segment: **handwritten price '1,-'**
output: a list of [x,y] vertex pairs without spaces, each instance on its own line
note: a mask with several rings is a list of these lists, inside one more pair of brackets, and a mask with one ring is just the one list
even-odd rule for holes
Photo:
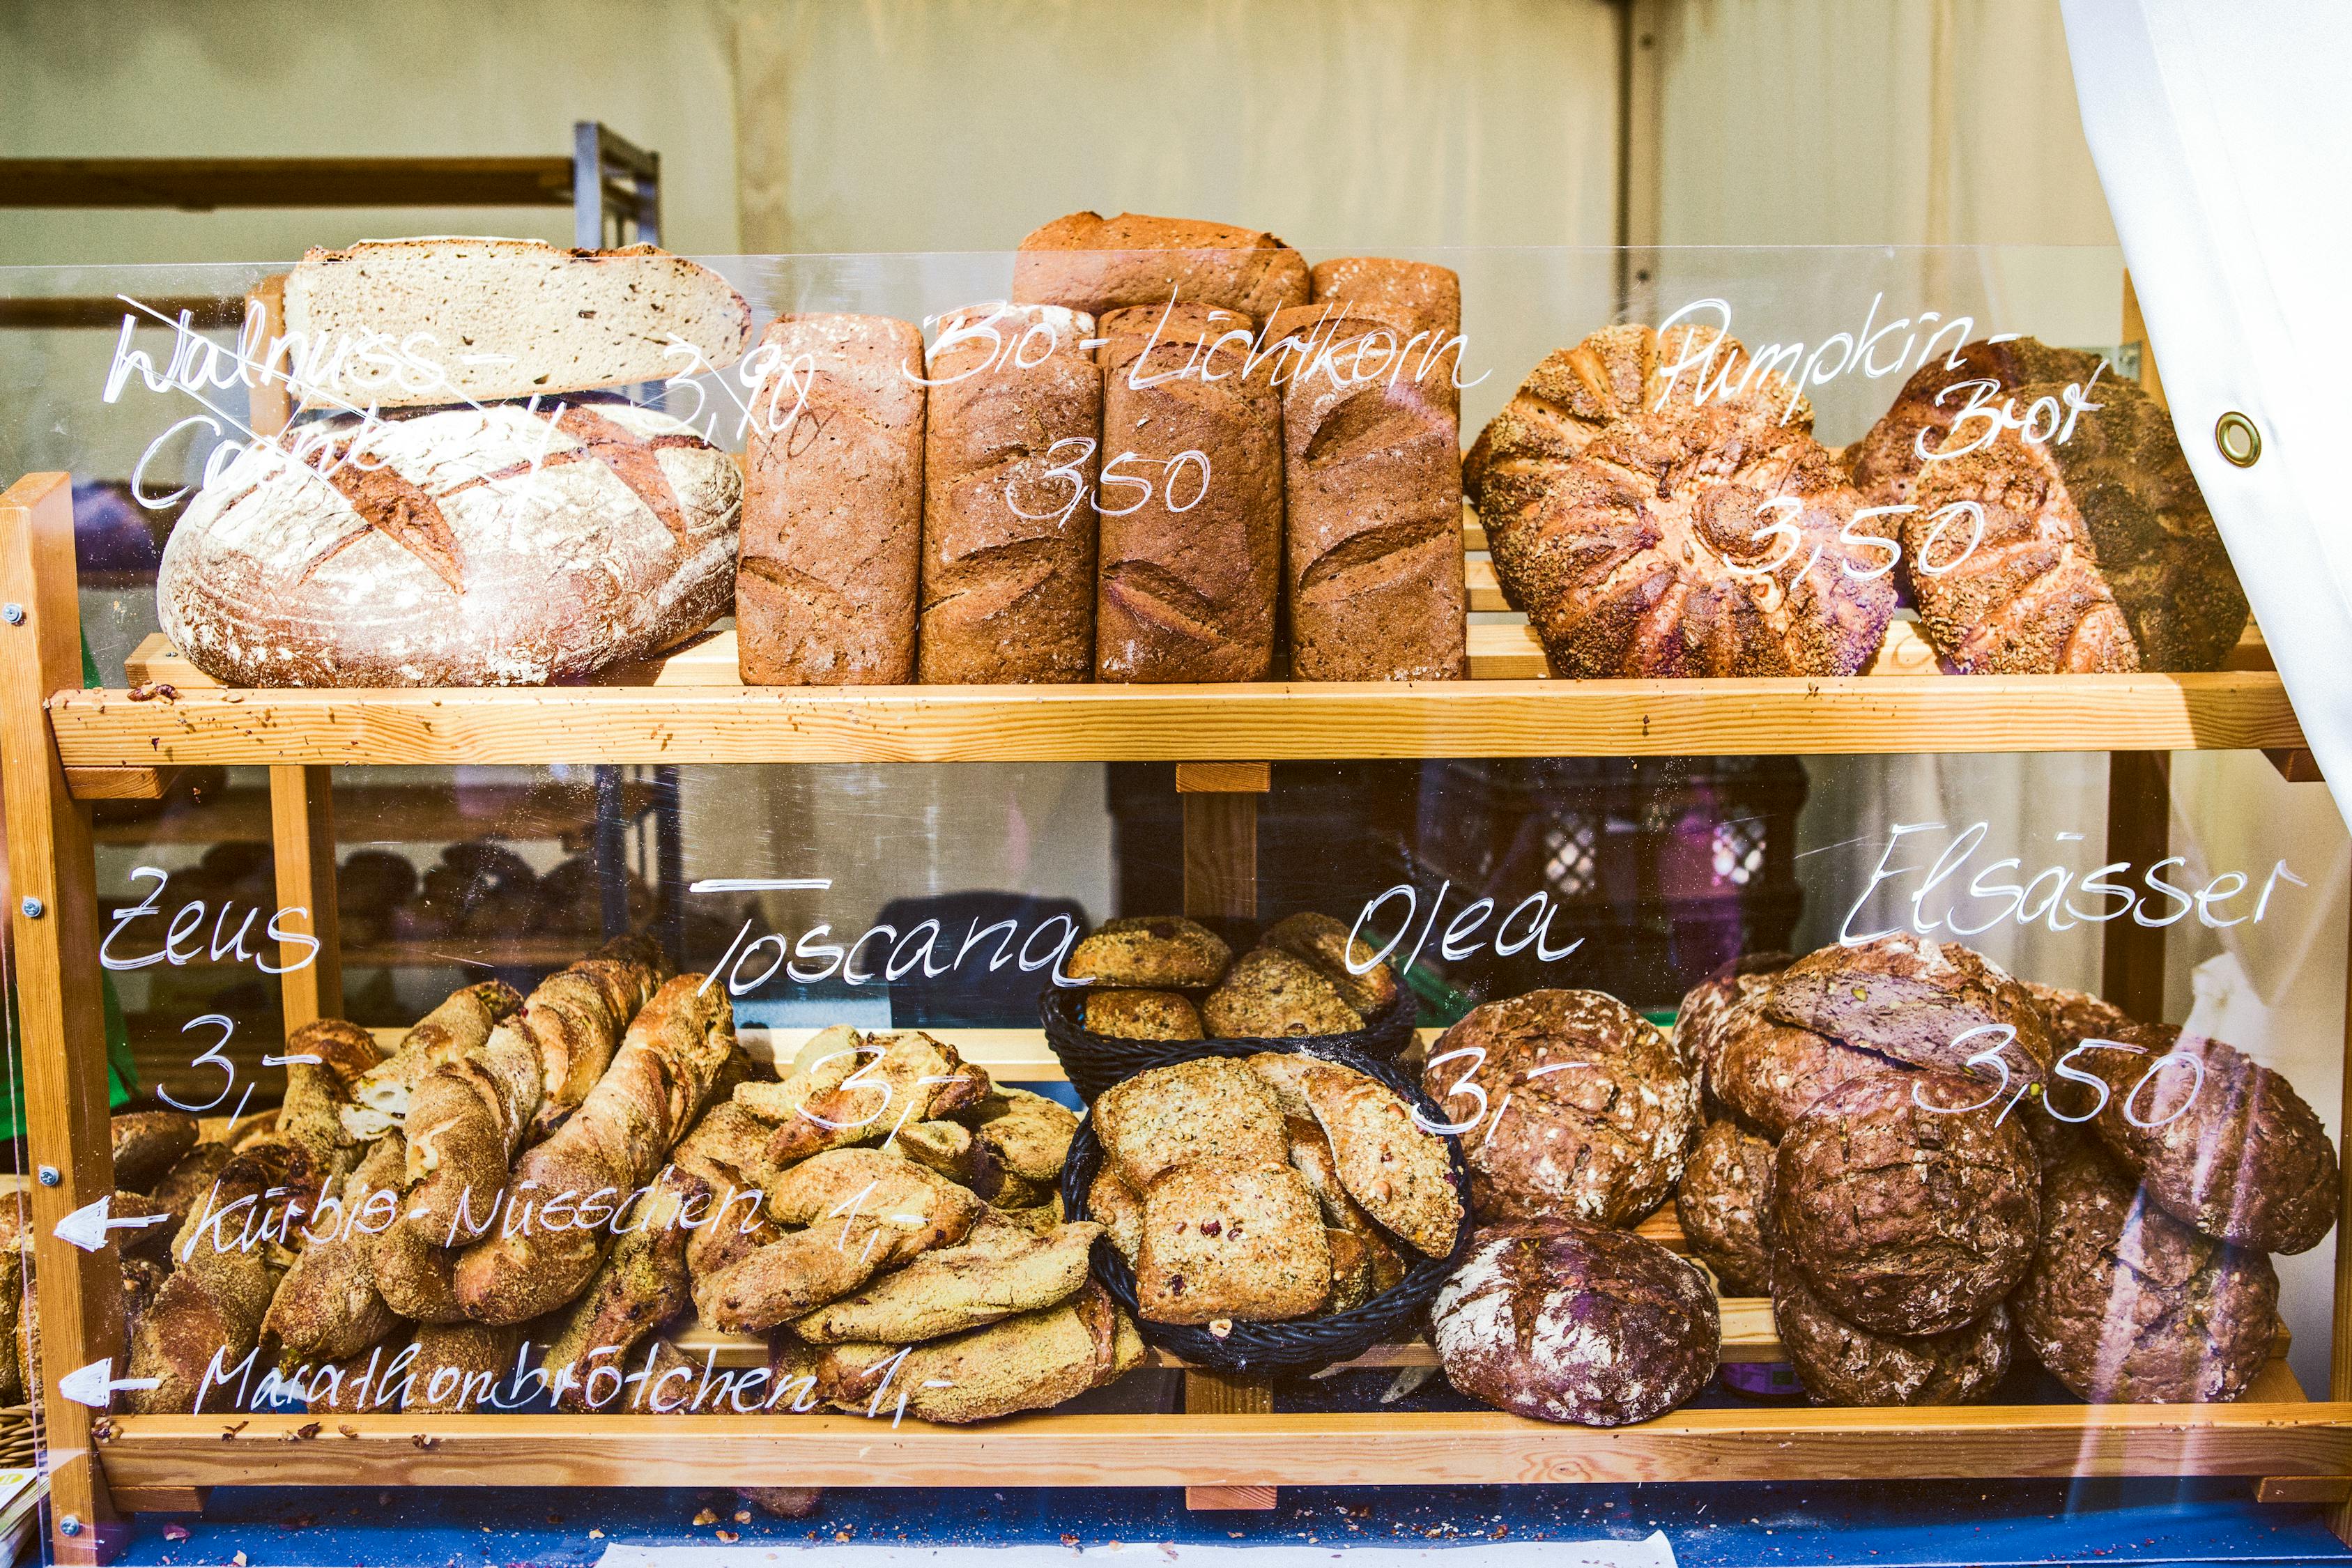
[[[1084,468],[1097,449],[1091,437],[1069,437],[1054,442],[1045,454],[1050,465],[1034,481],[1040,485],[1058,480],[1069,487],[1069,499],[1058,510],[1036,513],[1024,510],[1013,495],[1015,479],[1006,480],[1006,505],[1024,521],[1066,522],[1081,503],[1090,504],[1100,516],[1125,516],[1150,503],[1156,489],[1152,479],[1119,470],[1129,466],[1160,468],[1161,474],[1157,489],[1167,510],[1177,514],[1189,511],[1205,499],[1211,478],[1210,458],[1200,449],[1187,449],[1165,459],[1149,458],[1129,450],[1102,463],[1099,478],[1090,481]],[[1129,505],[1106,506],[1101,498],[1114,486],[1136,497]],[[1190,491],[1189,500],[1178,500],[1180,488]]]

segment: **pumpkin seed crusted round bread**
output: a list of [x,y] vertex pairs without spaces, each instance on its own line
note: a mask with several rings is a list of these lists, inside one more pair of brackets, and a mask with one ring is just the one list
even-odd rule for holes
[[1076,945],[1065,968],[1071,976],[1099,986],[1160,989],[1203,988],[1216,984],[1233,958],[1228,944],[1204,926],[1181,916],[1118,918],[1105,921]]
[[1287,1155],[1283,1117],[1273,1090],[1240,1060],[1211,1057],[1152,1068],[1112,1087],[1096,1100],[1091,1113],[1108,1163],[1133,1191],[1146,1194],[1154,1180],[1175,1167],[1200,1159],[1281,1163]]
[[1212,1037],[1245,1039],[1330,1035],[1354,1032],[1364,1027],[1364,1019],[1315,968],[1289,953],[1272,948],[1258,948],[1243,956],[1224,980],[1203,1002],[1201,1014]]
[[1093,1033],[1118,1038],[1184,1041],[1202,1038],[1201,1015],[1189,999],[1176,992],[1145,989],[1101,988],[1089,993],[1083,1003],[1082,1022]]

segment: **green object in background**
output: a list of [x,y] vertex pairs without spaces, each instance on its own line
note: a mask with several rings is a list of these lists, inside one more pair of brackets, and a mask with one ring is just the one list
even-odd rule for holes
[[[135,1065],[129,1047],[126,1017],[110,975],[101,974],[102,1024],[109,1066],[109,1107],[119,1108],[139,1095]],[[5,1128],[0,1128],[0,1136],[12,1140],[23,1135],[23,1083],[20,1045],[22,1036],[16,994],[12,984],[5,997],[8,1078]],[[86,689],[100,687],[102,683],[84,637],[81,647],[82,677]]]

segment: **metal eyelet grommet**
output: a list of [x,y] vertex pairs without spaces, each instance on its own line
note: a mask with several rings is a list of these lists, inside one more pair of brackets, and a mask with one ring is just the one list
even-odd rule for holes
[[2259,430],[2251,418],[2236,410],[2223,413],[2217,422],[2214,434],[2217,447],[2227,461],[2239,468],[2251,468],[2258,461],[2262,451],[2262,441]]

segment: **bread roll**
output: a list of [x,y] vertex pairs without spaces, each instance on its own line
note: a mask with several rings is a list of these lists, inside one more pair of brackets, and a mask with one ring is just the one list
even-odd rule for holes
[[1291,674],[1307,680],[1451,679],[1465,674],[1465,586],[1461,536],[1461,468],[1455,420],[1438,387],[1450,378],[1446,362],[1407,349],[1412,331],[1335,306],[1288,310],[1270,322],[1266,341],[1281,344],[1286,503],[1285,598],[1290,620]]
[[741,477],[730,457],[668,416],[616,402],[530,410],[512,404],[432,412],[387,423],[342,418],[291,427],[280,446],[252,446],[198,494],[167,543],[156,589],[161,627],[181,651],[216,680],[250,687],[536,685],[583,678],[611,664],[646,658],[704,628],[730,605]]
[[745,684],[904,684],[914,679],[918,583],[921,555],[925,394],[921,332],[909,323],[883,317],[803,313],[780,318],[762,335],[761,347],[777,358],[752,397],[736,602],[740,673]]
[[928,360],[929,388],[925,438],[919,674],[926,684],[1085,682],[1093,670],[1097,521],[1093,505],[1102,402],[1102,374],[1085,342],[1095,331],[1092,316],[1055,306],[985,304],[943,316]]
[[1245,371],[1255,329],[1250,318],[1208,306],[1162,304],[1118,310],[1103,317],[1104,458],[1111,475],[1101,517],[1096,674],[1106,681],[1165,682],[1262,680],[1272,668],[1283,519],[1281,402],[1270,374]]
[[1269,234],[1210,222],[1123,214],[1107,219],[1089,211],[1065,216],[1030,233],[1021,243],[1014,265],[1014,297],[1020,300],[1047,302],[1096,315],[1127,306],[1189,304],[1235,310],[1260,320],[1308,300],[1309,277],[1303,257]]

